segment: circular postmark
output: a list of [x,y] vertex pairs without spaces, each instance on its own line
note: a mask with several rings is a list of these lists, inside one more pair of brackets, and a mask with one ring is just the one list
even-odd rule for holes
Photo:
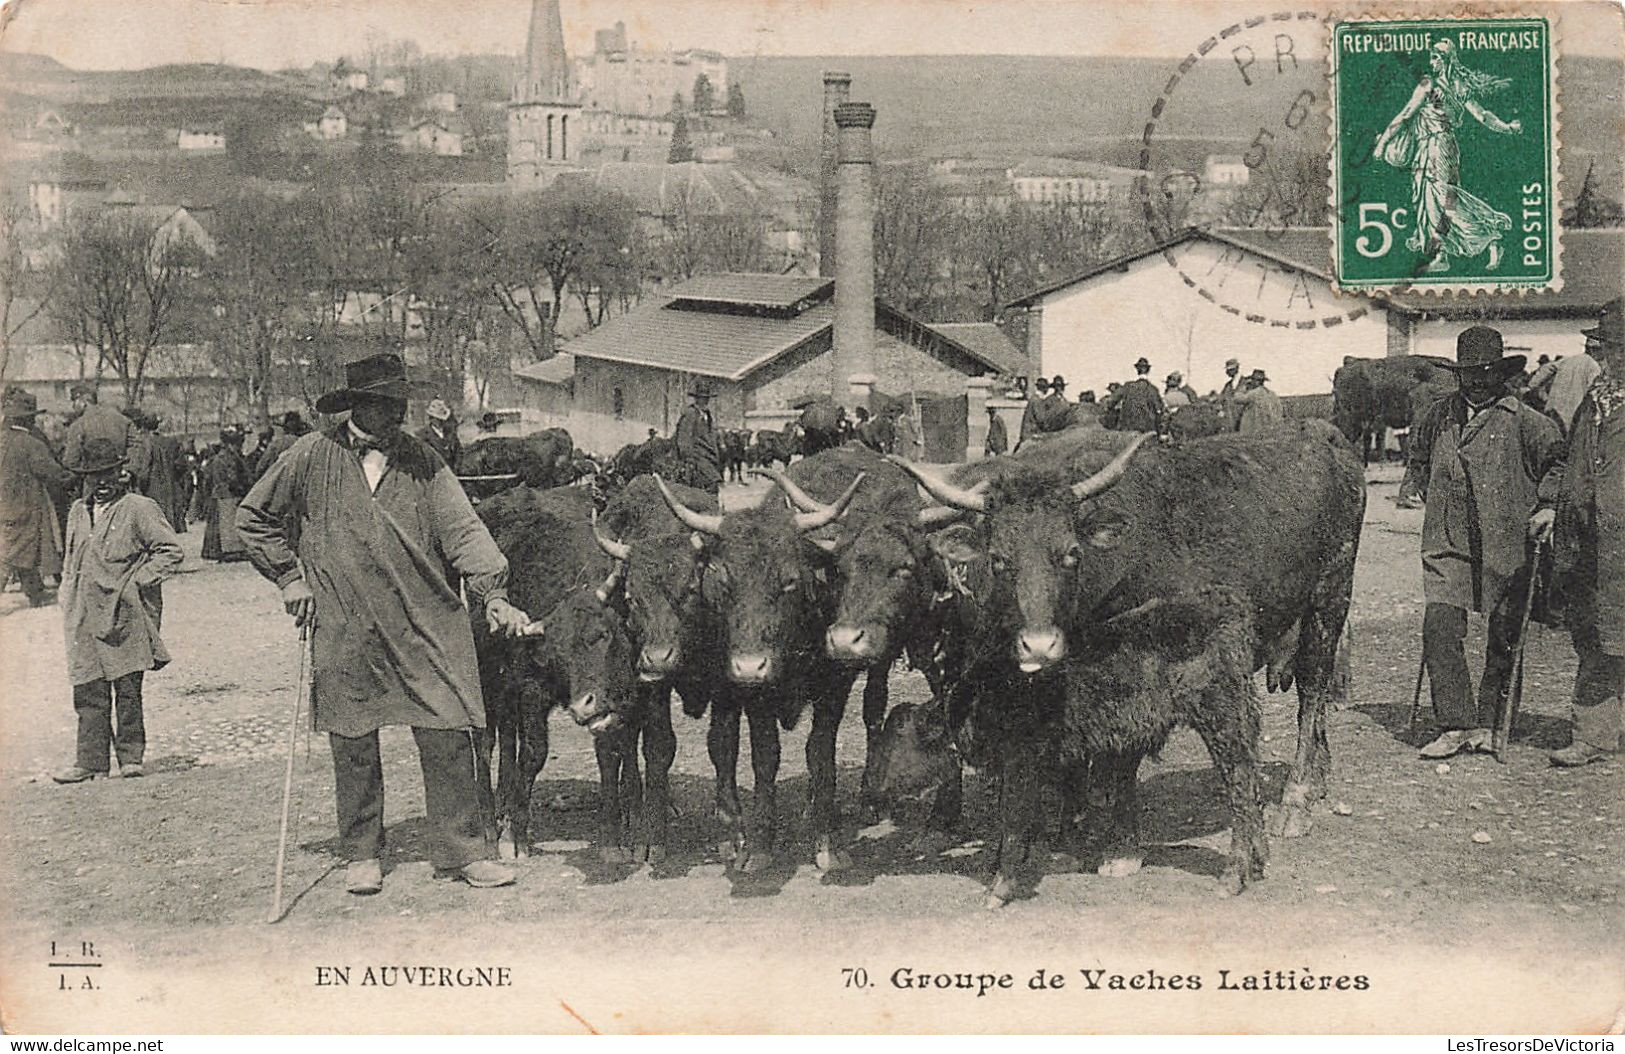
[[1340,326],[1371,314],[1370,301],[1335,292],[1328,215],[1327,25],[1321,12],[1279,11],[1237,21],[1205,39],[1179,62],[1153,103],[1141,140],[1138,187],[1144,216],[1159,253],[1189,290],[1219,309],[1260,327],[1307,330]]

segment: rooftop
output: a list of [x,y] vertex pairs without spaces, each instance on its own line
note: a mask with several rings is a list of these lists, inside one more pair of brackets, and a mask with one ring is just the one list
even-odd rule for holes
[[1025,356],[996,324],[988,322],[970,323],[934,323],[931,328],[957,342],[986,360],[996,365],[1000,373],[1008,375],[1025,374],[1028,365]]

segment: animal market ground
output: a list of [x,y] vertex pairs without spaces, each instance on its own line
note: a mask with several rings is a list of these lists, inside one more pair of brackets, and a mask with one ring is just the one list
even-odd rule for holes
[[[778,871],[732,876],[711,849],[710,774],[702,726],[679,715],[674,861],[662,870],[605,867],[591,846],[596,777],[588,735],[560,716],[535,799],[541,841],[513,887],[485,892],[433,880],[425,855],[421,777],[405,730],[385,732],[387,879],[378,897],[348,896],[332,840],[332,771],[324,742],[309,742],[301,773],[299,817],[286,871],[291,911],[267,925],[298,643],[272,589],[248,567],[198,561],[199,527],[186,534],[185,572],[166,586],[165,635],[176,661],[147,679],[148,778],[56,786],[47,774],[71,761],[74,730],[57,608],[28,609],[15,591],[0,597],[0,1022],[7,1032],[840,1030],[1589,1032],[1617,1028],[1625,996],[1620,900],[1625,760],[1565,772],[1547,766],[1546,751],[1565,744],[1574,655],[1564,632],[1531,629],[1522,725],[1504,765],[1484,755],[1422,762],[1408,721],[1422,622],[1417,555],[1421,512],[1396,509],[1394,467],[1374,467],[1351,618],[1353,697],[1329,718],[1335,769],[1328,798],[1307,838],[1272,840],[1268,877],[1232,900],[1215,893],[1228,824],[1214,771],[1197,737],[1185,731],[1141,773],[1146,861],[1138,875],[1110,880],[1057,855],[1036,896],[991,913],[981,906],[994,806],[987,781],[969,776],[963,841],[926,853],[892,824],[848,828],[855,868],[836,877],[817,873],[799,819],[805,797],[804,728],[787,736],[780,808],[793,834]],[[1278,796],[1295,743],[1295,697],[1268,696],[1262,747],[1270,796]],[[1364,989],[1250,991],[1240,978],[1273,972],[1366,979]],[[840,738],[841,798],[853,814],[864,745],[855,699]],[[508,973],[390,975],[367,966],[505,967]],[[1145,989],[1090,988],[1081,969],[1138,977]],[[939,974],[1011,975],[980,995]],[[923,679],[897,671],[893,699],[922,699]],[[1171,975],[1198,975],[1201,990],[1167,988]]]

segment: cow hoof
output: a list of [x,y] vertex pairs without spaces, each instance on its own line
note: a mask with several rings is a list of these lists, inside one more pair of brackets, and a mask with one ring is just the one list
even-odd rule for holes
[[990,891],[985,893],[982,899],[982,905],[984,909],[991,911],[996,911],[1005,907],[1009,901]]
[[736,861],[738,854],[738,846],[732,838],[725,838],[718,841],[716,848],[717,855],[724,863],[731,864]]
[[1132,876],[1140,871],[1143,863],[1143,858],[1139,856],[1122,856],[1118,857],[1109,857],[1100,864],[1096,871],[1098,876],[1110,878],[1122,878]]
[[818,849],[815,855],[815,865],[821,873],[830,873],[842,871],[848,869],[852,866],[852,861],[849,855],[844,851],[828,847]]
[[503,834],[497,840],[497,857],[501,860],[517,860],[517,847],[511,835]]
[[936,830],[928,830],[920,833],[910,842],[910,850],[917,855],[934,856],[958,844],[958,840],[952,833]]
[[736,863],[737,870],[745,874],[759,874],[770,870],[773,863],[771,854],[763,851],[753,851],[746,849],[741,854]]
[[665,863],[668,854],[665,845],[650,845],[640,849],[639,856],[647,860],[650,865],[659,865]]
[[1243,892],[1247,883],[1241,868],[1231,864],[1225,868],[1218,879],[1218,894],[1223,897],[1233,897]]
[[1300,806],[1283,806],[1272,819],[1271,832],[1275,836],[1287,838],[1298,838],[1309,834],[1313,826],[1313,822],[1306,807]]
[[633,863],[633,855],[627,848],[620,846],[607,846],[602,848],[600,853],[602,862],[609,866],[619,866]]

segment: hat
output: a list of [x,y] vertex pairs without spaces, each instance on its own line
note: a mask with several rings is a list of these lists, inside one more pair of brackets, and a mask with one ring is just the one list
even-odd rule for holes
[[408,385],[404,360],[397,354],[385,352],[347,363],[345,369],[346,380],[345,387],[325,394],[318,399],[316,405],[317,412],[332,414],[352,409],[358,397],[380,397],[404,400],[408,397]]
[[306,426],[301,414],[296,410],[289,410],[283,414],[280,420],[283,428],[288,429],[301,428]]
[[1068,386],[1064,376],[1058,374],[1053,377],[1050,383],[1051,390],[1062,391]]
[[691,386],[688,393],[690,397],[699,398],[709,398],[713,397],[715,393],[712,385],[707,380],[696,380]]
[[39,411],[36,397],[25,390],[18,388],[13,388],[6,391],[0,405],[0,411],[6,418],[29,418],[38,415]]
[[1481,368],[1492,368],[1504,375],[1520,372],[1527,361],[1524,355],[1505,356],[1502,334],[1498,331],[1487,326],[1473,326],[1458,334],[1456,363],[1439,363],[1445,368],[1456,371]]
[[1225,361],[1224,366],[1227,369],[1231,367],[1240,368],[1240,364],[1239,359],[1234,358],[1230,358]]
[[1599,324],[1594,328],[1582,331],[1582,335],[1608,344],[1617,345],[1625,344],[1625,298],[1617,298],[1602,306],[1599,315]]
[[1049,390],[1050,384],[1049,379],[1042,377],[1038,377],[1034,383],[1034,387],[1037,391],[1044,392]]
[[1148,372],[1151,367],[1151,363],[1143,356],[1138,359],[1134,365],[1137,372]]
[[70,398],[95,397],[97,390],[95,385],[88,382],[81,381],[70,385],[69,390]]
[[68,467],[77,474],[86,475],[103,472],[123,465],[127,459],[126,450],[116,441],[107,437],[93,437],[86,440],[77,461]]
[[1255,368],[1248,377],[1249,380],[1253,380],[1262,383],[1269,380],[1264,370],[1260,368]]
[[1178,371],[1175,371],[1168,374],[1165,383],[1176,384],[1181,383],[1183,379],[1182,373]]
[[451,411],[448,405],[440,398],[434,398],[426,408],[426,415],[433,420],[442,421],[450,420]]

